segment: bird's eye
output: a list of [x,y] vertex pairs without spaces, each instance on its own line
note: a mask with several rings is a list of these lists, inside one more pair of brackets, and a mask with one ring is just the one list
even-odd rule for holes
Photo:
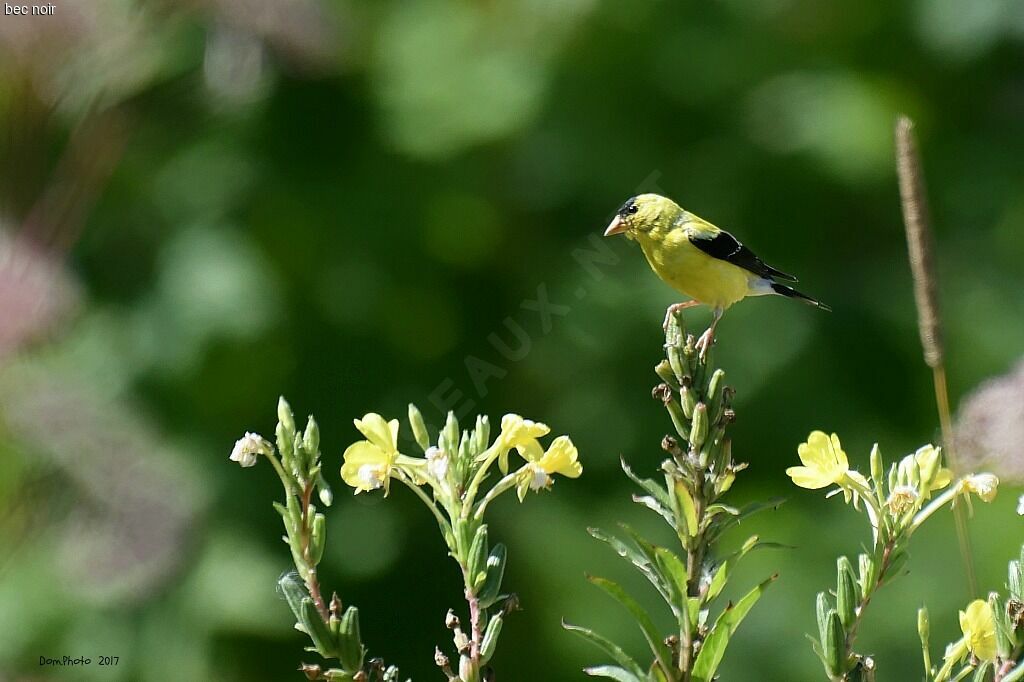
[[638,207],[636,204],[632,204],[627,208],[627,212],[632,215],[632,214],[636,214],[638,211]]

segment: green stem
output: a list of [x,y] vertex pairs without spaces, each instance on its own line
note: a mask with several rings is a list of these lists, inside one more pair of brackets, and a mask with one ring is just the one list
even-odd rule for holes
[[462,510],[461,514],[462,518],[468,518],[473,506],[479,487],[486,476],[491,465],[500,455],[502,450],[500,438],[481,455],[481,463],[469,486],[468,486],[464,497]]
[[481,522],[486,509],[489,503],[503,493],[515,486],[519,471],[507,475],[492,488],[479,503],[473,515],[474,519]]
[[407,478],[400,470],[396,470],[397,472],[394,477],[411,489],[424,503],[428,507],[435,517],[443,534],[447,537],[452,534],[451,524],[443,517],[436,505],[425,493],[421,488]]
[[297,495],[297,492],[294,488],[294,479],[286,473],[277,457],[273,453],[272,451],[267,451],[266,455],[277,473],[285,489],[287,495]]
[[954,483],[945,491],[931,502],[914,517],[907,531],[908,536],[914,532],[919,526],[933,514],[955,498],[961,491],[961,479]]
[[[943,442],[950,465],[955,475],[963,474],[955,451],[955,441],[953,434],[945,368],[944,364],[940,361],[933,368],[933,380]],[[961,507],[953,510],[956,534],[968,584],[969,597],[973,598],[978,593],[972,549],[965,515]]]

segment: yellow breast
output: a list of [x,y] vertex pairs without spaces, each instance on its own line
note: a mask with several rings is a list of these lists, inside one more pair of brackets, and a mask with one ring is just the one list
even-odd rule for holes
[[737,266],[710,256],[694,246],[683,229],[676,229],[662,235],[660,239],[654,240],[641,233],[638,240],[651,267],[660,278],[678,291],[687,296],[709,306],[726,308],[750,294],[750,280],[757,277]]

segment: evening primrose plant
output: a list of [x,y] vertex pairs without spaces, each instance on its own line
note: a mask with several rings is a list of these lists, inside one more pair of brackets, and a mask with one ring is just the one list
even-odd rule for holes
[[[941,449],[927,444],[886,469],[877,443],[870,453],[870,478],[851,468],[838,435],[815,430],[797,450],[802,466],[789,467],[786,472],[797,486],[813,490],[830,488],[829,497],[841,494],[846,503],[864,513],[871,530],[870,550],[859,554],[856,567],[846,555],[838,558],[836,586],[833,599],[825,592],[818,593],[816,606],[818,638],[811,638],[813,648],[821,660],[828,679],[834,682],[852,682],[875,679],[876,664],[873,657],[854,651],[858,630],[866,610],[877,590],[902,575],[907,561],[910,538],[919,527],[939,510],[962,502],[969,507],[972,496],[989,503],[996,495],[999,480],[992,474],[971,474],[955,480],[951,470],[943,466]],[[977,640],[984,614],[973,604],[962,619]]]
[[[410,489],[435,518],[450,554],[459,567],[467,606],[466,623],[450,609],[444,621],[453,634],[453,660],[438,647],[433,660],[449,682],[482,682],[495,678],[488,664],[496,650],[505,617],[518,606],[517,598],[502,591],[507,551],[502,543],[490,544],[485,515],[490,506],[502,494],[514,490],[521,503],[530,494],[551,489],[556,475],[575,479],[583,473],[576,448],[567,436],[556,437],[545,447],[540,440],[550,433],[549,427],[514,414],[505,415],[493,442],[488,417],[477,417],[473,429],[463,430],[452,412],[433,443],[419,410],[412,404],[408,410],[409,427],[422,456],[411,456],[399,451],[399,420],[388,420],[373,412],[353,421],[363,438],[345,449],[339,474],[356,494],[380,491],[387,497],[394,481]],[[313,502],[314,492],[325,507],[331,505],[332,493],[323,476],[319,428],[311,416],[304,431],[297,431],[291,408],[282,397],[278,405],[277,447],[256,433],[246,433],[236,444],[229,458],[243,467],[253,467],[262,456],[269,460],[285,487],[285,504],[273,503],[282,517],[295,569],[280,578],[279,587],[296,617],[296,629],[308,635],[313,645],[306,649],[338,664],[326,669],[318,663],[304,663],[299,669],[308,679],[335,682],[398,682],[399,670],[378,659],[368,659],[360,637],[358,610],[351,606],[344,609],[336,593],[326,602],[316,571],[324,552],[326,519]]]
[[614,662],[586,668],[586,674],[627,682],[711,682],[715,677],[731,636],[776,576],[767,578],[734,603],[716,606],[739,560],[756,547],[767,545],[754,535],[732,552],[722,553],[719,548],[721,536],[753,513],[779,505],[779,500],[737,508],[721,501],[746,465],[733,460],[731,442],[725,432],[736,416],[731,406],[733,390],[724,384],[724,371],[714,368],[710,352],[702,352],[693,336],[686,333],[682,314],[673,312],[666,327],[666,358],[654,368],[662,382],[651,393],[665,408],[677,434],[664,437],[661,446],[667,456],[660,465],[664,483],[638,476],[623,460],[624,473],[645,492],[633,501],[656,512],[671,528],[675,549],[657,545],[625,524],[620,524],[622,536],[591,528],[590,535],[607,544],[637,570],[652,584],[673,615],[676,628],[670,633],[659,632],[644,606],[617,584],[604,578],[588,577],[591,582],[621,604],[640,627],[650,650],[650,659],[637,660],[618,645],[590,629],[565,623],[564,627],[596,645]]
[[273,506],[282,517],[285,529],[284,542],[289,546],[295,570],[279,578],[278,588],[288,604],[296,620],[295,628],[309,637],[311,644],[305,651],[318,654],[326,661],[336,661],[336,666],[325,667],[318,663],[304,663],[298,668],[310,680],[327,680],[331,682],[398,682],[398,669],[384,664],[380,659],[367,660],[366,649],[361,640],[358,609],[353,606],[344,607],[336,592],[328,601],[320,584],[317,569],[325,550],[326,516],[318,510],[313,498],[314,492],[323,507],[329,507],[334,499],[331,489],[324,479],[321,460],[319,427],[311,415],[303,432],[297,429],[292,409],[283,397],[278,402],[278,423],[276,429],[276,446],[258,434],[247,433],[237,441],[230,455],[231,460],[246,468],[256,465],[261,457],[268,460],[279,477],[285,492],[285,503],[274,502]]
[[1009,562],[1007,593],[1005,597],[997,592],[991,592],[986,599],[976,599],[959,612],[959,622],[963,637],[947,645],[940,665],[933,665],[929,644],[930,618],[927,608],[920,609],[918,616],[918,629],[921,642],[925,682],[949,682],[968,678],[979,681],[1018,682],[1024,679],[1024,547],[1019,558]]
[[518,606],[516,596],[503,593],[502,582],[508,552],[501,542],[491,546],[485,515],[492,502],[505,493],[514,490],[521,503],[531,493],[551,489],[555,475],[576,478],[583,473],[576,448],[567,436],[555,437],[545,449],[540,440],[551,432],[547,425],[510,413],[502,418],[498,436],[491,442],[488,417],[477,417],[473,429],[463,431],[452,412],[433,443],[419,409],[410,404],[407,416],[415,441],[423,456],[415,457],[398,452],[398,420],[387,421],[379,415],[371,413],[355,421],[355,426],[367,439],[351,444],[344,453],[341,476],[358,493],[382,489],[387,496],[392,480],[409,488],[424,504],[436,520],[450,555],[460,568],[468,619],[466,623],[451,609],[444,620],[453,635],[455,662],[438,647],[434,660],[450,682],[479,682],[494,678],[488,664],[495,652],[505,617]]

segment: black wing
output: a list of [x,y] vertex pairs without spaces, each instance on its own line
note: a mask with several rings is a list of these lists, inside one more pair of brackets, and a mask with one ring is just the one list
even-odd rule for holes
[[726,261],[760,276],[769,279],[776,278],[796,282],[797,278],[774,268],[766,264],[748,248],[727,232],[720,230],[714,237],[706,238],[690,233],[688,235],[690,242],[699,249],[713,257]]

